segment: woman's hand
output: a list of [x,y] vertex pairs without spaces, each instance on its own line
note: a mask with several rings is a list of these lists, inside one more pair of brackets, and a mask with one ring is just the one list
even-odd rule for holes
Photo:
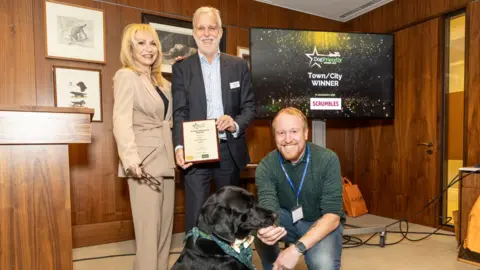
[[136,178],[141,178],[143,174],[143,171],[139,164],[132,164],[127,170],[127,174],[131,175]]

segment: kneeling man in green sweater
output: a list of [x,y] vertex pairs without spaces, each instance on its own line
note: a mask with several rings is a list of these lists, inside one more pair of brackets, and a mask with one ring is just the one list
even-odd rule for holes
[[[297,108],[289,107],[278,112],[273,121],[272,126],[277,148],[262,159],[256,170],[256,186],[260,205],[279,214],[276,225],[258,230],[255,246],[260,257],[264,270],[277,269],[294,269],[301,255],[304,255],[309,269],[335,270],[340,269],[343,225],[345,221],[342,203],[342,181],[339,161],[337,155],[332,151],[323,147],[307,142],[308,134],[308,124],[306,116]],[[283,241],[292,245],[280,252],[278,241]]]

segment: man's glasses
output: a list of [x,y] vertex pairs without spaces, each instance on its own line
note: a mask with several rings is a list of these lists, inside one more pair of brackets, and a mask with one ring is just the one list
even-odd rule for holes
[[[143,170],[142,171],[142,175],[139,179],[140,182],[143,182],[151,187],[155,189],[158,189],[159,186],[161,186],[161,182],[157,179],[148,173]],[[153,152],[157,150],[157,148],[155,148],[147,155],[144,158],[139,165],[141,167],[143,167],[145,161]]]

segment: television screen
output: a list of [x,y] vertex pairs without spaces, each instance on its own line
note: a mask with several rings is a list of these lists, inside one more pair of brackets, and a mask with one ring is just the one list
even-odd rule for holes
[[394,118],[394,97],[393,70],[394,44],[393,35],[385,34],[345,33],[278,29],[252,28],[250,32],[250,48],[252,85],[257,105],[257,118],[271,118],[282,108],[292,106],[299,108],[310,118],[328,119],[351,118]]

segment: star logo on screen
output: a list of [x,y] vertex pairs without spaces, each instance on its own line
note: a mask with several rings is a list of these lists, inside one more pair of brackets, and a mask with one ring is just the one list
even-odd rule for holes
[[305,54],[310,60],[309,67],[318,66],[319,68],[323,67],[321,65],[327,64],[328,65],[337,64],[342,62],[342,60],[341,56],[339,52],[330,53],[326,54],[319,54],[315,45],[313,52]]
[[321,68],[319,61],[317,61],[320,56],[321,56],[317,51],[316,47],[315,45],[314,50],[311,54],[305,54],[310,60],[309,66],[312,67],[316,65],[317,66],[320,68]]

